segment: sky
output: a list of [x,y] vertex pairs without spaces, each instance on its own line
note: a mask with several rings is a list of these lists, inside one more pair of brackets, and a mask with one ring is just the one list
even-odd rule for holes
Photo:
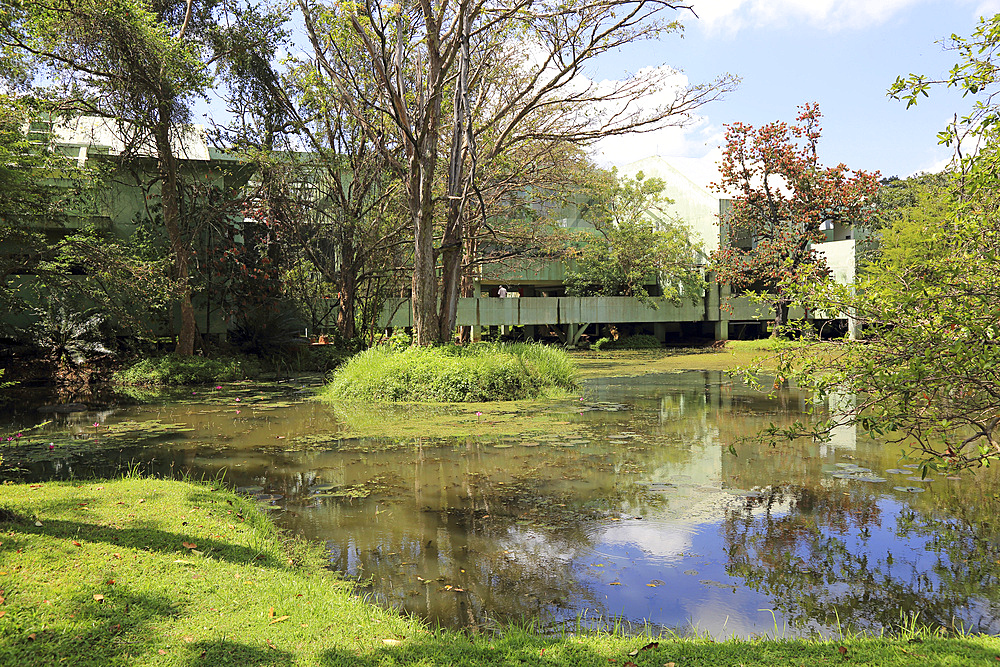
[[956,62],[956,53],[945,50],[940,42],[952,34],[970,35],[979,17],[1000,12],[1000,0],[690,0],[698,17],[683,12],[684,36],[669,35],[654,43],[634,45],[605,57],[589,75],[595,80],[620,79],[645,67],[668,66],[681,70],[690,83],[707,82],[726,72],[742,77],[737,90],[701,108],[697,122],[684,130],[672,129],[609,141],[597,146],[594,157],[602,165],[621,165],[650,156],[698,158],[706,162],[717,162],[724,125],[738,121],[756,126],[776,120],[793,121],[801,104],[817,102],[823,114],[820,161],[827,166],[844,163],[850,168],[903,177],[923,171],[938,171],[946,165],[952,151],[938,144],[937,135],[956,112],[961,115],[972,104],[954,91],[939,90],[908,110],[905,103],[887,97],[886,92],[897,76],[916,72],[938,78]]

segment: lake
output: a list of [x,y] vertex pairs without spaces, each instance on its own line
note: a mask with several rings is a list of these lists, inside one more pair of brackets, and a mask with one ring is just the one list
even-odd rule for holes
[[[361,409],[369,421],[410,422],[404,435],[380,438],[345,437],[345,413],[309,400],[310,382],[199,388],[143,396],[144,403],[118,397],[97,399],[100,409],[40,415],[29,397],[5,407],[5,428],[14,439],[4,452],[3,478],[17,480],[67,479],[114,475],[128,469],[159,475],[220,479],[257,499],[282,527],[329,547],[331,567],[358,581],[359,591],[374,600],[449,627],[480,630],[515,621],[553,629],[565,622],[604,626],[620,622],[719,637],[832,633],[839,627],[878,632],[916,614],[922,623],[993,633],[1000,631],[1000,504],[993,470],[921,477],[914,462],[850,429],[839,429],[829,442],[786,442],[774,447],[739,441],[772,422],[785,423],[801,418],[809,399],[790,389],[769,400],[717,370],[585,380],[582,400],[561,400],[537,408],[548,420],[518,433],[491,434],[491,413],[474,416],[477,435],[419,435],[426,412],[409,407]],[[470,419],[441,406],[433,409],[436,423]],[[26,430],[43,419],[52,421],[39,429]]]

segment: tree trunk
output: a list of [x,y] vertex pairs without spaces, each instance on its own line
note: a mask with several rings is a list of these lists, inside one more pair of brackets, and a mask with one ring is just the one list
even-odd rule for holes
[[786,297],[779,295],[774,304],[775,317],[774,318],[771,338],[776,338],[780,336],[780,332],[783,326],[787,324],[789,312],[789,303]]
[[[478,241],[473,237],[466,237],[465,248],[463,255],[463,265],[464,269],[461,273],[461,279],[460,296],[468,298],[478,296],[475,292],[474,271],[475,261],[478,250]],[[459,337],[460,344],[466,344],[472,341],[472,326],[467,326],[458,327]]]
[[181,291],[180,298],[181,325],[177,340],[176,353],[185,356],[193,355],[197,330],[190,283],[190,244],[183,233],[180,204],[180,189],[177,160],[173,152],[169,134],[171,130],[171,119],[169,107],[162,104],[158,111],[160,121],[153,127],[161,182],[161,195],[164,224],[169,238],[175,273]]
[[468,178],[473,179],[475,170],[474,139],[471,133],[471,112],[468,98],[469,24],[467,19],[464,23],[458,75],[454,97],[454,108],[447,188],[447,206],[446,227],[441,247],[442,263],[442,290],[439,317],[439,342],[446,342],[451,340],[456,324],[459,293],[461,287],[464,234],[464,205],[466,197],[465,161],[471,152],[472,164]]
[[[414,264],[412,280],[412,306],[415,344],[423,346],[431,345],[438,341],[439,323],[437,308],[437,290],[436,257],[434,246],[434,233],[432,177],[435,152],[433,148],[428,148],[425,160],[431,164],[411,167],[411,182],[416,185],[410,195],[410,204],[413,215],[414,235]],[[411,162],[423,162],[418,154]]]
[[339,309],[337,316],[337,326],[344,339],[351,340],[356,336],[357,270],[356,250],[349,236],[341,242],[341,260],[339,282],[340,288],[338,292]]

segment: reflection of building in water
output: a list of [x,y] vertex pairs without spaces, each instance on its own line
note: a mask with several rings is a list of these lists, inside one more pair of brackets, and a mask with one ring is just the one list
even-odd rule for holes
[[[847,425],[836,426],[830,433],[829,442],[821,444],[820,454],[825,457],[835,455],[836,451],[857,451],[857,428],[855,424],[851,423]],[[835,420],[841,419],[856,407],[856,395],[842,392],[831,392],[827,403],[830,415]]]

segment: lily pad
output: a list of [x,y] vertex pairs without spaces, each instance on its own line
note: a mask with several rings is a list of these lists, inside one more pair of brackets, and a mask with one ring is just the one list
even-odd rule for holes
[[912,474],[911,470],[895,468],[893,469],[889,469],[884,472],[891,474]]
[[322,483],[318,484],[310,485],[309,490],[313,492],[318,492],[330,490],[336,488],[336,485],[327,483]]
[[763,496],[763,493],[759,491],[755,491],[738,489],[725,489],[726,493],[737,496],[754,498]]
[[904,492],[915,493],[919,493],[926,492],[924,488],[908,486],[894,486],[894,490]]
[[934,481],[932,478],[922,478],[914,476],[906,478],[908,482],[909,481],[927,483]]
[[868,473],[856,475],[852,478],[858,481],[862,481],[872,483],[883,483],[889,481],[885,478],[876,475]]

